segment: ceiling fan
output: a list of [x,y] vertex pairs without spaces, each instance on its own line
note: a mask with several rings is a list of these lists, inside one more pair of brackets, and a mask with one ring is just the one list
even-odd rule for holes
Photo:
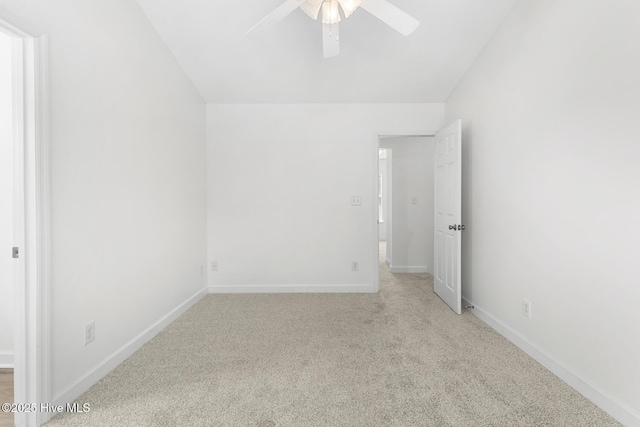
[[246,34],[263,31],[273,26],[299,7],[313,19],[317,20],[322,10],[323,38],[323,54],[325,58],[336,56],[340,53],[339,40],[339,25],[341,21],[340,8],[345,18],[348,18],[359,6],[405,36],[411,34],[419,25],[419,21],[409,15],[390,3],[386,0],[287,0],[279,6],[254,26],[248,30]]

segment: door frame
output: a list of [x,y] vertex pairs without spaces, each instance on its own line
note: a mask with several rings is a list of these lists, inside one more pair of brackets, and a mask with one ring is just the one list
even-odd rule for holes
[[[377,201],[378,197],[379,167],[379,159],[380,139],[391,137],[434,137],[438,130],[427,129],[409,130],[375,130],[373,134],[373,172],[372,199]],[[373,234],[374,247],[373,248],[373,281],[372,290],[376,293],[380,291],[379,276],[379,235],[378,212],[378,207],[377,203],[372,203],[374,229]]]
[[19,247],[20,254],[18,259],[14,260],[15,319],[14,330],[14,401],[35,405],[35,412],[14,412],[14,426],[38,426],[48,421],[52,414],[40,411],[40,403],[51,403],[51,230],[50,171],[48,65],[48,44],[46,35],[39,36],[25,31],[0,18],[0,31],[13,38],[13,101],[14,191],[17,204],[14,208],[14,245]]

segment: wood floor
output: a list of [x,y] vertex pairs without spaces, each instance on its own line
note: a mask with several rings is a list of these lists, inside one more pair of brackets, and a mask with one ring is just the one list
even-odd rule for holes
[[[13,390],[14,386],[13,381],[13,369],[0,369],[0,404],[5,403],[13,403]],[[13,413],[5,413],[0,411],[0,427],[13,427]]]

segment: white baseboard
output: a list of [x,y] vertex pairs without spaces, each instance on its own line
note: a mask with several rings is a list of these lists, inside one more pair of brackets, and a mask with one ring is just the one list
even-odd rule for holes
[[428,266],[393,266],[389,266],[391,273],[428,273]]
[[64,405],[71,403],[135,352],[143,345],[150,340],[208,293],[206,288],[199,291],[171,311],[145,330],[118,349],[113,353],[83,375],[73,383],[64,388],[53,397],[53,401],[54,405]]
[[12,351],[0,351],[0,368],[13,368],[14,366],[14,352]]
[[625,426],[630,427],[634,426],[640,427],[640,414],[616,398],[604,392],[585,378],[577,374],[557,360],[543,349],[528,340],[522,335],[464,297],[462,305],[475,306],[469,311],[510,341],[554,374]]
[[385,264],[390,267],[391,266],[391,262],[389,258],[385,258]]
[[316,285],[255,285],[209,285],[209,293],[218,294],[241,293],[376,293],[377,289],[372,285]]

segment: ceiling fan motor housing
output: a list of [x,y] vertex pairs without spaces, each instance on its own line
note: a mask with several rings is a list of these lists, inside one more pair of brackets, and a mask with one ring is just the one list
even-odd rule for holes
[[322,9],[322,22],[326,24],[334,24],[342,21],[339,11],[340,7],[346,19],[361,5],[361,0],[308,0],[299,7],[312,19],[317,20],[321,9]]

